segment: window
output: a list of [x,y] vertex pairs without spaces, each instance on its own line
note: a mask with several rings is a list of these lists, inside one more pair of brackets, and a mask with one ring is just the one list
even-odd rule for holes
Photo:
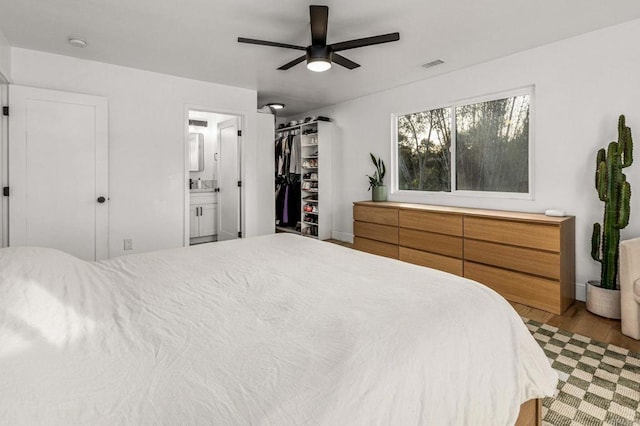
[[442,108],[396,116],[397,146],[396,176],[398,190],[455,192],[460,191],[471,191],[491,193],[529,194],[529,126],[530,94],[521,92],[513,96],[506,96],[475,103],[461,103]]

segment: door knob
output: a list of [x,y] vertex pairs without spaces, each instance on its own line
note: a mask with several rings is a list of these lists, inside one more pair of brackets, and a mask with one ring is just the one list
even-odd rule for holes
[[101,196],[97,198],[97,202],[100,203],[104,203],[106,200],[107,199],[103,196]]

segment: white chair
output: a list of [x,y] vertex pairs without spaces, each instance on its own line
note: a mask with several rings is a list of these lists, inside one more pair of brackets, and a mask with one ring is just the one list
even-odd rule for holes
[[640,237],[620,242],[619,273],[619,281],[621,293],[621,326],[623,334],[638,340],[640,340]]

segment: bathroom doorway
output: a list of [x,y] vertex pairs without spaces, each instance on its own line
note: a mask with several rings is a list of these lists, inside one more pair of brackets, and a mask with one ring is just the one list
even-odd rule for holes
[[189,245],[233,239],[241,237],[241,133],[242,117],[238,115],[215,112],[194,108],[188,110],[186,128],[186,165],[187,187],[185,229],[185,245]]

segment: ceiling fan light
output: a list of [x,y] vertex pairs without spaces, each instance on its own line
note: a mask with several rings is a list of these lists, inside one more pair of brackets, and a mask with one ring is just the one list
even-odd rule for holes
[[282,103],[269,103],[264,106],[266,106],[275,110],[279,110],[284,108],[286,106]]
[[307,68],[312,71],[317,72],[322,72],[327,70],[331,68],[331,64],[332,52],[330,47],[325,45],[310,45],[306,50]]
[[331,62],[325,59],[320,58],[318,59],[308,60],[306,65],[309,70],[316,72],[323,72],[331,68]]

